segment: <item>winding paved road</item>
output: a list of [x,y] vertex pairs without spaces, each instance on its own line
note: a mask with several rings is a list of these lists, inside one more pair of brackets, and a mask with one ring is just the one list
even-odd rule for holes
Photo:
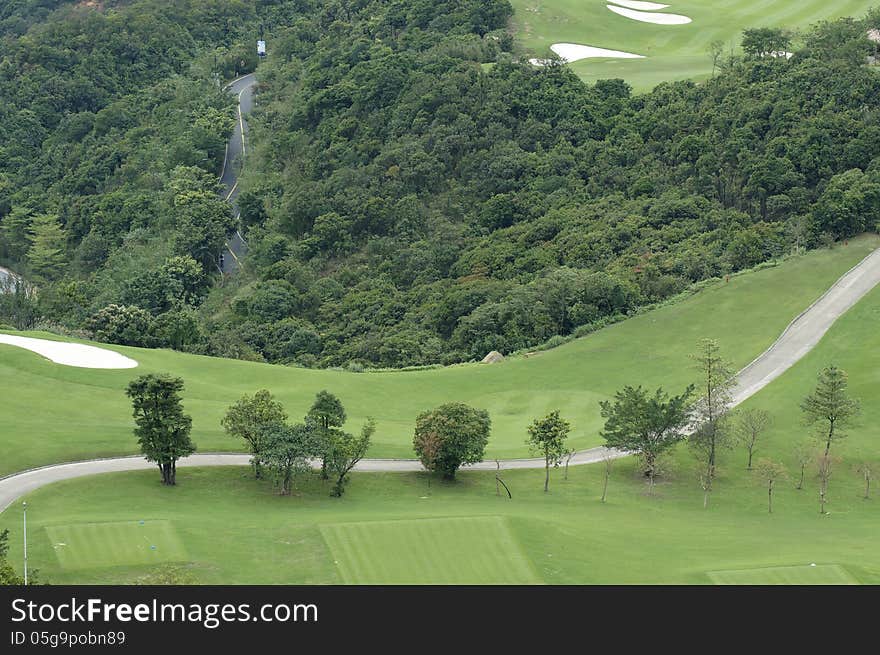
[[[778,377],[811,350],[837,319],[871,290],[880,283],[880,249],[877,249],[846,273],[819,298],[794,320],[768,349],[738,373],[738,382],[733,394],[733,405],[741,403]],[[102,473],[134,470],[155,469],[155,464],[146,462],[141,456],[129,456],[46,466],[0,478],[0,511],[4,510],[19,497],[43,486],[57,481]],[[178,462],[179,466],[204,466],[249,465],[250,456],[246,454],[224,453],[206,453],[193,455]],[[361,461],[355,470],[373,472],[398,472],[423,470],[418,460],[369,459]],[[608,453],[615,457],[625,456],[625,453],[599,447],[577,452],[569,463],[573,465],[599,462]],[[545,462],[541,458],[501,460],[503,469],[543,468]],[[493,460],[465,467],[474,470],[494,470],[497,466]]]
[[[256,83],[255,73],[251,73],[236,79],[224,88],[229,92],[236,95],[238,99],[237,118],[233,133],[228,144],[220,181],[222,188],[221,193],[225,200],[231,203],[237,221],[240,215],[236,200],[238,196],[238,170],[246,153],[247,122],[243,119],[253,110],[253,88]],[[237,271],[246,252],[247,245],[238,229],[230,237],[226,243],[227,251],[223,255],[221,269],[224,274],[230,274]]]

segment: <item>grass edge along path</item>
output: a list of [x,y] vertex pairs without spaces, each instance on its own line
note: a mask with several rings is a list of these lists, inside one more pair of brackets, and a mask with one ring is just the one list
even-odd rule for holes
[[[418,371],[363,373],[302,369],[183,354],[167,351],[109,346],[141,362],[139,368],[119,371],[80,369],[53,364],[27,351],[0,345],[0,391],[8,410],[0,440],[0,475],[50,463],[135,453],[130,408],[122,390],[132,377],[149,372],[169,372],[185,379],[184,407],[194,418],[193,437],[201,452],[240,451],[243,445],[223,434],[219,420],[228,405],[243,394],[267,387],[283,402],[292,418],[304,415],[318,390],[328,389],[340,397],[349,415],[348,429],[357,429],[368,414],[378,419],[378,430],[369,457],[411,459],[412,425],[417,414],[445,402],[460,401],[489,410],[494,429],[486,453],[487,459],[528,456],[524,430],[533,419],[557,408],[573,425],[571,446],[580,449],[598,445],[599,403],[625,384],[661,385],[673,392],[694,379],[687,357],[702,337],[715,337],[738,369],[769,347],[793,317],[823,293],[830,285],[880,243],[877,236],[867,236],[831,250],[814,251],[772,267],[720,281],[676,303],[663,306],[552,349],[490,365],[470,364]],[[44,407],[50,397],[58,411],[32,411]]]

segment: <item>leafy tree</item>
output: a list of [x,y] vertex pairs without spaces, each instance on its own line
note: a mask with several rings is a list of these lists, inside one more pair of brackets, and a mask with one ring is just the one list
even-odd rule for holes
[[47,214],[39,214],[34,216],[30,225],[29,237],[30,245],[27,254],[29,265],[36,275],[44,279],[55,279],[61,272],[65,263],[66,238],[57,215]]
[[30,329],[34,326],[39,315],[36,296],[31,286],[21,278],[7,278],[7,285],[0,284],[0,320],[11,323],[17,330],[25,330]]
[[160,269],[172,290],[172,296],[180,305],[198,305],[204,295],[206,280],[205,273],[197,261],[190,255],[174,256],[167,259]]
[[549,413],[546,417],[536,420],[529,426],[527,443],[532,451],[541,454],[545,460],[545,470],[544,493],[548,492],[550,466],[558,466],[567,453],[565,441],[570,430],[570,424],[560,417],[558,410]]
[[[307,421],[311,420],[316,424],[325,442],[325,452],[329,453],[333,439],[332,429],[341,427],[346,422],[346,414],[343,406],[338,397],[323,389],[316,397],[306,416]],[[327,460],[326,455],[322,455],[321,479],[328,479]]]
[[742,48],[749,56],[763,57],[769,55],[780,55],[788,51],[791,46],[791,35],[788,31],[778,28],[756,28],[743,30]]
[[22,261],[31,245],[32,234],[29,229],[33,220],[32,210],[26,207],[16,206],[3,216],[0,226],[0,237],[2,237],[2,251],[4,256],[14,261]]
[[346,415],[344,407],[339,399],[334,395],[325,390],[318,393],[307,415],[307,417],[315,421],[316,424],[323,429],[337,428],[342,426],[346,420]]
[[860,412],[859,401],[850,397],[847,390],[848,382],[847,374],[842,370],[832,365],[825,368],[819,373],[817,387],[802,401],[801,406],[806,424],[817,428],[817,434],[824,444],[824,456],[828,457],[832,443],[846,437],[842,429],[849,425]]
[[851,169],[833,176],[813,207],[813,230],[818,233],[828,233],[838,239],[849,238],[875,227],[880,219],[880,175],[863,173],[861,169]]
[[148,461],[156,462],[161,472],[163,485],[176,485],[176,463],[179,458],[188,456],[195,452],[196,447],[190,438],[192,420],[190,416],[183,413],[180,393],[184,387],[183,380],[169,375],[148,374],[139,377],[129,383],[125,394],[131,399],[136,427],[134,431],[142,452]]
[[751,471],[753,456],[756,450],[758,441],[770,424],[771,418],[767,411],[755,408],[751,408],[741,412],[737,426],[737,435],[741,444],[745,447],[748,453],[748,458],[747,469]]
[[[24,579],[16,573],[14,568],[4,559],[0,559],[0,586],[19,586],[24,584]],[[33,584],[30,578],[32,574],[29,570],[29,584]]]
[[95,339],[100,341],[122,345],[149,347],[154,346],[153,325],[153,318],[149,313],[135,306],[124,306],[112,304],[97,311],[87,322],[87,328]]
[[292,425],[272,423],[257,428],[263,433],[259,438],[262,444],[261,459],[270,472],[282,495],[290,495],[297,476],[311,470],[310,458],[315,457],[321,448],[321,440],[314,423],[303,423]]
[[333,437],[328,451],[325,458],[328,472],[336,477],[331,495],[339,498],[343,495],[348,479],[348,474],[366,454],[369,448],[372,435],[375,431],[375,420],[368,418],[358,437],[338,430],[333,430]]
[[688,417],[688,401],[693,392],[693,385],[689,385],[681,395],[671,397],[659,387],[652,396],[640,386],[635,388],[627,386],[615,394],[614,402],[600,401],[601,415],[606,420],[600,434],[608,447],[637,454],[642,459],[644,476],[648,477],[652,490],[657,472],[658,459],[661,455],[684,438]]
[[169,347],[176,350],[184,350],[193,345],[200,343],[202,336],[201,325],[195,312],[190,310],[178,310],[165,312],[156,318],[152,326],[152,334],[157,345]]
[[696,427],[688,438],[688,442],[699,460],[703,462],[704,471],[701,477],[704,494],[704,505],[708,505],[708,500],[716,473],[717,454],[720,449],[730,445],[732,431],[727,421],[732,398],[732,390],[735,383],[734,373],[729,364],[721,355],[719,346],[715,340],[703,339],[700,344],[698,352],[691,356],[702,378],[700,386],[702,393],[693,410],[693,420]]
[[[441,471],[445,479],[452,480],[458,468],[463,464],[470,464],[482,461],[485,447],[488,442],[491,426],[488,411],[476,409],[462,403],[449,403],[440,406],[433,410],[419,414],[416,420],[413,445],[416,452],[426,469]],[[422,448],[425,442],[424,438],[425,434],[434,434],[440,441],[439,450],[430,462]]]
[[[24,585],[24,578],[16,573],[15,568],[7,561],[9,529],[4,529],[0,534],[0,586],[19,586]],[[36,585],[40,584],[38,574],[38,570],[29,568],[28,573],[28,585]]]
[[769,459],[763,458],[756,463],[755,472],[758,479],[763,483],[767,485],[768,495],[768,513],[772,513],[772,503],[774,484],[778,481],[784,479],[787,475],[786,468],[780,463]]
[[228,408],[227,412],[221,420],[221,424],[229,436],[243,439],[247,442],[252,456],[251,463],[253,467],[255,478],[260,479],[262,475],[261,459],[265,444],[263,440],[268,433],[268,428],[283,425],[287,420],[288,416],[281,403],[273,398],[272,394],[267,390],[263,389],[256,392],[253,396],[245,395]]

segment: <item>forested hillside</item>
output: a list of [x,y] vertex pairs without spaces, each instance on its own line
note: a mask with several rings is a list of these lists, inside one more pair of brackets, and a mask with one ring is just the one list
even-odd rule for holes
[[[289,19],[269,2],[128,0],[124,2],[50,2],[46,0],[19,0],[3,5],[0,59],[0,262],[25,275],[38,290],[35,298],[20,294],[0,298],[3,320],[22,328],[41,322],[54,329],[83,331],[101,338],[104,318],[120,327],[106,336],[146,344],[182,345],[183,335],[199,323],[189,310],[215,281],[216,257],[233,220],[228,206],[215,197],[215,182],[234,121],[234,101],[219,89],[221,80],[252,69],[257,62],[250,37],[259,20]],[[126,310],[110,317],[100,309],[117,303]]]
[[[587,86],[563,66],[536,68],[521,61],[507,26],[512,11],[506,0],[390,0],[269,2],[141,2],[115,11],[65,7],[21,34],[7,34],[0,64],[0,260],[29,274],[39,287],[35,298],[5,298],[1,320],[24,327],[42,323],[122,343],[171,346],[197,352],[311,366],[388,367],[455,362],[539,345],[676,294],[692,283],[878,228],[880,202],[880,71],[867,63],[878,47],[867,38],[867,29],[880,27],[880,13],[819,25],[799,37],[791,60],[756,54],[727,57],[709,82],[665,84],[638,96],[618,79]],[[250,250],[242,272],[221,282],[214,263],[233,217],[212,188],[232,121],[232,104],[211,81],[213,72],[232,78],[240,57],[253,67],[252,37],[261,22],[269,25],[270,57],[257,69],[260,83],[239,204]]]

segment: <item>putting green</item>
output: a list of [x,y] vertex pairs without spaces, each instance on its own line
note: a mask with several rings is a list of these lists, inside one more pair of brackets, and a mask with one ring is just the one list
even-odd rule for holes
[[740,570],[714,571],[707,574],[712,582],[719,585],[854,585],[860,583],[841,566],[836,564],[825,564],[823,565],[809,565],[759,568]]
[[709,77],[712,67],[709,46],[714,41],[723,42],[725,52],[738,47],[744,29],[758,27],[800,28],[827,19],[843,16],[860,16],[877,4],[876,0],[739,0],[721,3],[716,0],[669,0],[666,8],[644,13],[685,15],[693,21],[682,25],[661,25],[638,21],[615,13],[606,7],[612,0],[510,0],[515,10],[514,21],[519,42],[529,56],[544,57],[550,54],[550,46],[555,43],[574,43],[641,54],[646,59],[587,59],[571,64],[573,70],[585,80],[624,78],[637,90],[647,90],[663,81]]
[[342,580],[348,584],[538,584],[541,580],[502,516],[340,523],[321,526],[321,532],[331,551]]
[[96,523],[85,523],[46,527],[47,536],[62,569],[82,569],[104,567],[157,564],[162,562],[183,561],[187,560],[186,550],[170,521],[160,520]]

